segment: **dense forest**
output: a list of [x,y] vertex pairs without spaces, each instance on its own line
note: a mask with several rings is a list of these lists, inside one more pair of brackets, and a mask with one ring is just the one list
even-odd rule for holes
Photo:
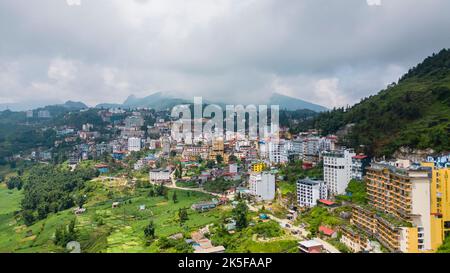
[[81,167],[72,172],[68,168],[64,168],[60,166],[44,165],[37,165],[31,169],[29,173],[20,177],[9,178],[18,181],[23,181],[24,197],[21,203],[23,220],[28,225],[37,220],[46,218],[49,213],[53,213],[67,209],[76,205],[82,207],[85,200],[83,196],[80,192],[85,186],[85,182],[99,175],[95,168]]
[[350,125],[351,129],[344,139],[344,144],[350,147],[359,148],[370,155],[381,156],[390,156],[401,147],[406,147],[414,149],[421,149],[432,148],[437,152],[450,151],[450,50],[445,49],[436,54],[434,54],[412,69],[400,79],[398,83],[393,83],[376,95],[364,99],[359,103],[348,109],[341,108],[320,114],[313,120],[303,124],[298,128],[316,128],[321,129],[323,134],[335,133],[346,125]]

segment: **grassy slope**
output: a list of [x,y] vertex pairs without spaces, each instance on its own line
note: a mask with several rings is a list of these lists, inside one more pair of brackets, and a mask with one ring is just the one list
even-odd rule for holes
[[8,190],[5,184],[0,184],[0,215],[12,213],[13,212],[20,209],[20,202],[22,198],[22,191],[12,190]]
[[[218,219],[221,213],[219,208],[202,214],[189,210],[189,219],[186,223],[187,228],[183,228],[176,222],[178,209],[184,207],[190,207],[193,203],[212,198],[206,194],[192,192],[188,198],[186,191],[177,191],[178,203],[174,204],[171,200],[167,201],[160,197],[148,198],[146,190],[141,190],[131,195],[131,204],[127,203],[116,209],[111,208],[112,200],[101,201],[105,196],[100,189],[95,189],[98,194],[98,203],[86,205],[87,212],[77,217],[77,229],[80,235],[79,240],[82,245],[82,249],[87,252],[150,252],[159,250],[151,246],[145,246],[144,242],[143,229],[151,219],[156,223],[156,236],[167,236],[177,232],[192,231]],[[67,225],[74,216],[71,210],[64,211],[56,214],[52,214],[46,219],[37,222],[29,227],[22,225],[14,216],[12,212],[19,209],[20,193],[15,193],[7,200],[0,216],[0,252],[55,252],[63,250],[53,245],[52,238],[56,228],[62,225]],[[137,208],[145,203],[147,209],[141,212]],[[5,190],[1,190],[0,195],[6,195]],[[26,237],[30,230],[33,236]],[[99,224],[101,217],[103,224]],[[168,195],[172,196],[173,190]]]

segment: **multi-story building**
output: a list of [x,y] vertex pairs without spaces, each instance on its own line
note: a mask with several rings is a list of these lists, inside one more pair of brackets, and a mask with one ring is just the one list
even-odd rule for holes
[[41,110],[39,111],[38,112],[38,118],[51,118],[51,115],[49,111],[47,110]]
[[354,207],[351,221],[357,226],[376,237],[381,243],[391,251],[408,252],[434,252],[442,243],[446,234],[450,234],[450,200],[447,193],[450,189],[448,165],[442,166],[432,162],[428,163],[410,165],[406,160],[393,163],[372,163],[367,170],[367,192],[369,208]]
[[326,185],[328,189],[329,194],[334,195],[344,194],[349,182],[352,177],[352,158],[356,154],[351,150],[345,150],[341,151],[323,152],[324,176],[324,180]]
[[370,251],[372,248],[370,242],[366,236],[360,231],[356,229],[351,226],[344,226],[340,228],[341,233],[341,237],[340,242],[347,246],[353,253],[358,253],[364,251]]
[[133,152],[139,152],[141,149],[141,140],[140,138],[130,137],[132,138],[128,138],[128,151]]
[[223,138],[214,138],[212,142],[211,150],[210,155],[210,159],[212,160],[216,160],[217,156],[221,156],[223,159],[224,155],[224,142]]
[[275,195],[275,175],[269,172],[262,172],[260,173],[251,173],[249,180],[249,189],[251,194],[260,200],[269,201],[274,199]]
[[163,137],[161,142],[162,144],[162,152],[165,154],[169,154],[171,149],[171,145],[170,138],[168,137]]
[[170,175],[170,171],[166,169],[162,170],[163,169],[154,169],[149,172],[149,181],[152,183],[163,183],[170,182],[171,180]]
[[132,115],[134,116],[127,117],[124,122],[126,128],[139,128],[143,126],[144,124],[144,119],[140,116],[136,115]]
[[266,166],[265,162],[261,161],[257,162],[252,163],[251,167],[251,171],[254,172],[262,172],[266,167]]
[[428,162],[421,165],[431,168],[430,206],[431,216],[431,245],[432,249],[437,249],[442,243],[447,236],[450,236],[450,167],[450,163],[448,162],[441,163],[437,162]]
[[197,160],[198,158],[199,157],[205,160],[208,158],[209,149],[208,146],[192,145],[188,146],[184,146],[184,149],[182,155],[183,158],[189,160]]
[[327,199],[327,189],[324,182],[317,180],[312,180],[308,178],[304,179],[299,179],[297,182],[297,199],[299,207],[313,207],[317,205],[317,200],[322,199]]
[[284,140],[281,140],[277,141],[271,141],[265,144],[268,145],[268,154],[270,163],[276,164],[280,164],[287,163],[288,161],[288,155]]
[[351,168],[352,174],[352,179],[361,180],[362,180],[366,173],[366,167],[369,165],[370,161],[369,157],[365,155],[361,154],[352,157],[352,164]]

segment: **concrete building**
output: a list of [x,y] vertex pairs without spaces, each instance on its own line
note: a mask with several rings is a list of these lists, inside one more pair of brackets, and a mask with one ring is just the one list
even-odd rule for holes
[[351,166],[352,174],[352,179],[360,180],[361,181],[365,175],[366,173],[366,167],[368,167],[370,160],[368,156],[361,154],[352,157],[352,168]]
[[327,199],[327,188],[324,181],[314,180],[307,178],[305,179],[299,179],[297,182],[297,199],[299,207],[313,207],[317,205],[317,200],[322,199]]
[[144,119],[140,116],[136,115],[132,115],[134,116],[127,117],[124,122],[126,128],[141,128],[144,124]]
[[321,243],[314,240],[310,240],[306,241],[303,241],[299,242],[299,251],[302,253],[322,253],[324,250],[323,246]]
[[413,253],[422,252],[435,252],[442,243],[446,235],[450,235],[450,199],[445,193],[450,191],[449,170],[448,166],[439,166],[432,162],[422,163],[422,165],[410,164],[406,161],[399,161],[391,163],[383,162],[371,164],[367,171],[367,183],[368,207],[353,207],[352,222],[358,227],[373,235],[387,248],[392,251]]
[[277,141],[273,141],[266,143],[266,144],[268,148],[268,154],[270,163],[275,164],[280,164],[287,163],[288,161],[288,153],[285,145],[285,141],[281,140]]
[[361,232],[351,226],[343,226],[340,228],[341,234],[340,242],[347,246],[353,253],[357,253],[365,251],[370,251],[372,248],[370,242],[367,237]]
[[267,172],[263,172],[259,173],[251,173],[249,180],[249,189],[251,194],[260,200],[269,201],[274,199],[275,195],[275,175],[271,173]]
[[170,175],[170,171],[166,169],[165,170],[159,169],[154,169],[149,172],[149,179],[150,183],[163,183],[170,182],[171,180]]
[[335,195],[344,194],[349,182],[352,177],[352,157],[356,155],[352,150],[345,150],[341,151],[323,152],[324,172],[324,180],[327,187],[330,195]]
[[223,159],[224,155],[224,142],[223,138],[219,137],[218,138],[214,138],[212,142],[212,145],[210,153],[210,160],[216,160],[217,156],[221,156]]
[[47,110],[41,110],[39,111],[38,112],[38,118],[51,118],[51,115],[49,111]]
[[162,145],[162,152],[165,154],[170,154],[171,146],[171,142],[169,137],[163,137],[161,141]]
[[141,149],[141,139],[139,138],[132,137],[128,139],[128,151],[133,152],[139,152]]

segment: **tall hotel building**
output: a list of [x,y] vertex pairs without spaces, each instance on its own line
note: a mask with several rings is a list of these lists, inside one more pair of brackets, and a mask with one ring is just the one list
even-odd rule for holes
[[410,165],[406,162],[398,163],[391,164],[383,163],[373,163],[368,167],[366,176],[368,203],[368,207],[354,206],[352,216],[352,223],[375,237],[390,251],[414,253],[421,252],[435,252],[442,243],[446,235],[450,235],[450,174],[448,166],[434,163],[423,163],[419,165]]
[[322,155],[323,157],[324,171],[324,181],[327,187],[328,191],[330,195],[335,195],[344,194],[349,182],[352,177],[352,157],[356,155],[352,150],[345,150],[341,151],[324,152]]

